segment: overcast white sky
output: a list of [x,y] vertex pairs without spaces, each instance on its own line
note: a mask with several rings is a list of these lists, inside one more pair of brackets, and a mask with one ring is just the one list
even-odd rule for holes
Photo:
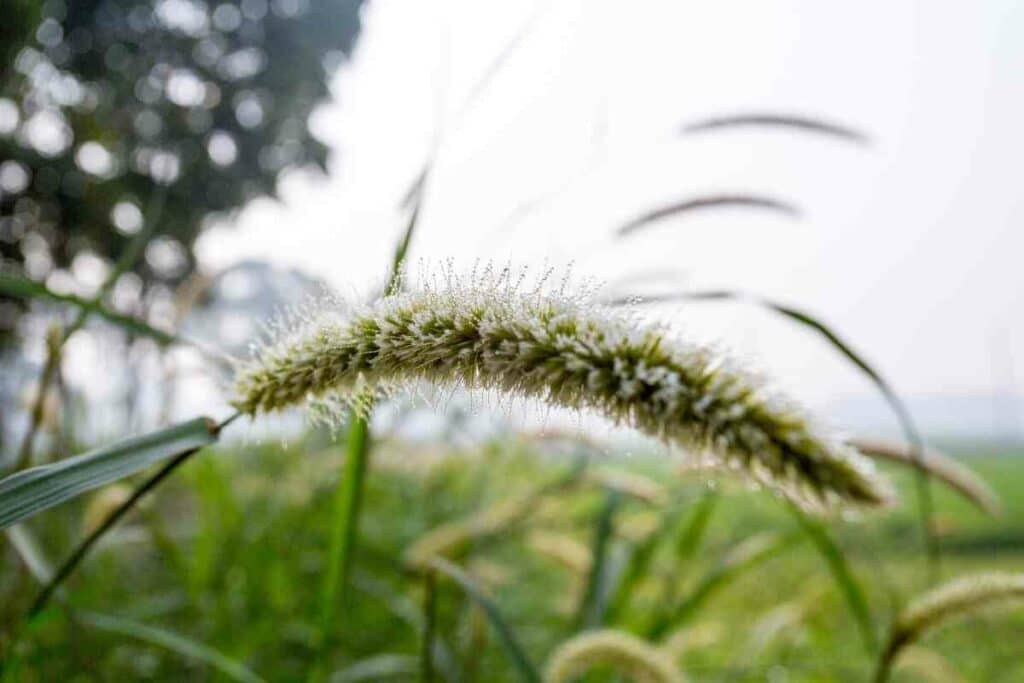
[[[282,183],[283,202],[256,201],[225,229],[209,233],[200,244],[201,259],[211,269],[252,257],[303,269],[346,291],[364,291],[382,277],[405,217],[396,209],[401,194],[438,140],[437,161],[411,257],[471,263],[477,257],[522,263],[575,264],[576,273],[609,279],[643,270],[678,269],[692,286],[749,289],[821,314],[909,395],[950,395],[1024,389],[1024,230],[1024,77],[1024,4],[1016,0],[839,3],[817,0],[617,3],[579,0],[520,2],[369,0],[358,52],[334,83],[337,102],[317,113],[314,128],[338,150],[329,179],[294,174]],[[699,305],[658,311],[678,322],[682,334],[720,340],[751,355],[813,405],[872,392],[867,382],[812,335],[748,307]],[[654,206],[700,193],[738,191],[775,195],[803,207],[802,221],[739,210],[682,216],[617,243],[610,234],[621,222]],[[743,130],[681,138],[679,125],[711,115],[768,110],[824,116],[866,131],[874,141],[868,149],[792,132]],[[464,105],[476,82],[524,25],[525,37],[478,99]],[[521,207],[547,197],[532,213]]]

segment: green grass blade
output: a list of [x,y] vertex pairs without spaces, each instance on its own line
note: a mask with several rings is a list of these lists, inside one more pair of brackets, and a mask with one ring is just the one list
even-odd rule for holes
[[614,527],[615,516],[621,504],[621,495],[614,491],[607,491],[603,505],[596,521],[592,546],[592,560],[591,570],[576,618],[576,629],[587,629],[596,628],[602,625],[607,611],[609,575],[610,574],[609,553]]
[[522,647],[512,628],[508,625],[495,602],[466,574],[457,566],[441,558],[435,558],[430,562],[430,566],[459,584],[469,597],[473,599],[483,610],[496,633],[503,649],[519,675],[520,679],[528,683],[540,683],[541,679],[537,670]]
[[660,637],[667,629],[672,616],[672,606],[677,602],[677,592],[682,579],[681,568],[685,568],[695,555],[706,533],[713,512],[719,500],[719,494],[713,490],[706,491],[695,506],[692,515],[681,528],[674,544],[675,570],[666,577],[662,592],[662,596],[647,629],[648,640]]
[[677,505],[663,515],[657,528],[637,545],[631,553],[625,569],[617,583],[615,591],[609,602],[607,621],[613,623],[619,619],[628,605],[634,590],[647,576],[656,551],[676,524],[683,509],[681,505]]
[[[85,558],[93,547],[145,496],[167,479],[174,471],[203,447],[197,446],[176,453],[155,472],[136,487],[128,498],[109,514],[104,519],[96,528],[81,541],[56,571],[40,592],[29,611],[29,618],[34,617],[42,611],[51,597]],[[218,424],[210,423],[215,440],[220,431],[240,416],[238,412]]]
[[690,620],[710,598],[744,572],[758,566],[783,550],[792,541],[769,532],[753,536],[741,542],[728,552],[718,565],[705,574],[691,593],[674,608],[671,617],[655,636],[660,638],[667,628]]
[[75,614],[79,621],[98,629],[135,639],[172,651],[187,659],[205,663],[230,679],[242,683],[263,683],[264,680],[242,664],[205,645],[168,630],[140,623],[129,619],[92,612],[79,612]]
[[424,576],[424,625],[422,631],[421,653],[420,660],[420,680],[424,683],[433,683],[434,677],[433,649],[436,627],[437,610],[436,603],[436,575],[434,571],[427,571]]
[[878,645],[871,612],[863,592],[851,570],[844,554],[822,524],[810,518],[796,506],[790,505],[789,508],[803,531],[808,535],[816,549],[825,561],[836,584],[843,596],[849,610],[857,624],[867,652],[872,655],[877,651]]
[[393,678],[404,681],[410,680],[417,674],[417,660],[414,656],[395,654],[381,654],[361,660],[334,674],[329,678],[334,683],[355,683],[363,681],[372,681],[376,682]]
[[74,306],[84,312],[96,315],[134,335],[147,337],[162,345],[167,345],[178,341],[175,335],[160,330],[149,325],[141,320],[112,311],[95,300],[86,299],[70,294],[64,294],[53,291],[43,284],[12,273],[0,273],[0,294],[13,297],[44,299]]
[[[369,422],[373,407],[370,403],[362,414],[350,410],[350,424],[345,465],[336,493],[336,509],[322,593],[323,609],[321,620],[321,645],[311,679],[321,679],[323,659],[330,644],[337,603],[345,597],[352,565],[352,557],[357,538],[359,514],[361,507],[365,476],[368,465],[370,447],[369,438]],[[402,267],[418,223],[430,168],[429,163],[410,191],[411,212],[402,236],[396,247],[387,284],[384,291],[385,295],[395,294],[401,287]]]
[[675,553],[678,561],[688,561],[694,557],[705,535],[713,512],[719,500],[719,494],[714,491],[708,491],[699,500],[689,521],[682,529],[675,544]]
[[[352,573],[352,587],[379,601],[388,611],[411,627],[419,634],[425,628],[422,612],[408,597],[396,591],[387,583],[367,573],[356,570]],[[432,653],[433,662],[440,673],[451,683],[459,683],[462,679],[454,653],[441,634],[437,633],[433,638]]]
[[218,430],[217,424],[208,418],[197,418],[187,422],[141,436],[132,438],[52,464],[24,470],[0,480],[0,529],[4,528],[72,499],[86,492],[134,474],[157,462],[209,445],[217,440]]

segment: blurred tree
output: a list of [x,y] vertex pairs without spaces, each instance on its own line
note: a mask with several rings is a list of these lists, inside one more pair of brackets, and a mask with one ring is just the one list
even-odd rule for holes
[[[0,38],[0,258],[39,281],[81,262],[86,268],[116,259],[133,235],[164,206],[144,255],[125,277],[130,298],[140,302],[143,293],[180,280],[194,267],[193,244],[209,215],[235,210],[254,197],[274,195],[277,175],[286,168],[312,165],[325,169],[327,149],[310,134],[307,124],[311,110],[328,95],[328,77],[351,51],[359,30],[360,0],[242,0],[238,3],[195,0],[5,0]],[[10,331],[18,317],[18,308],[0,299],[0,338]]]

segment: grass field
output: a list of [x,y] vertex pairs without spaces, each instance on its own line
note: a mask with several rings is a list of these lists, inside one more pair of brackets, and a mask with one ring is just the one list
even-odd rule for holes
[[[482,520],[501,501],[516,500],[546,483],[550,488],[505,517],[449,554],[492,596],[533,663],[541,667],[553,649],[583,625],[608,625],[661,641],[691,680],[858,681],[871,677],[871,638],[881,639],[898,607],[928,584],[908,471],[889,468],[900,486],[902,504],[887,512],[830,521],[827,526],[867,597],[873,629],[860,629],[824,560],[788,506],[772,495],[676,469],[665,457],[593,458],[568,481],[575,459],[514,438],[467,451],[445,452],[438,447],[392,442],[377,443],[368,477],[352,589],[345,595],[328,643],[321,640],[321,592],[344,444],[311,434],[304,442],[225,448],[202,453],[114,532],[71,580],[63,599],[74,611],[55,604],[12,644],[14,625],[38,588],[8,548],[0,575],[4,594],[16,597],[2,606],[6,645],[14,654],[5,676],[16,681],[129,680],[308,680],[311,670],[327,680],[417,680],[426,580],[402,560],[414,543],[438,524],[461,519]],[[1002,495],[1004,514],[989,518],[940,486],[934,485],[944,579],[981,569],[1024,570],[1024,454],[960,448],[970,465]],[[1024,607],[973,616],[928,637],[901,660],[896,681],[1024,681]],[[435,664],[439,680],[518,681],[502,644],[478,606],[441,575],[436,580]],[[64,555],[87,526],[118,502],[126,489],[116,487],[34,519],[29,525],[52,560]],[[616,680],[598,671],[591,680]]]

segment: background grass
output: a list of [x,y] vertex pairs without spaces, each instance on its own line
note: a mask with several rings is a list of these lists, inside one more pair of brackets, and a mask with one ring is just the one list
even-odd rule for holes
[[[163,629],[214,650],[270,681],[305,680],[320,649],[321,585],[328,560],[336,486],[346,445],[314,432],[301,442],[224,447],[202,453],[103,542],[67,586],[72,605],[143,625],[134,638],[94,626],[96,621],[67,619],[59,605],[52,605],[15,647],[17,666],[6,671],[10,680],[227,680],[225,672],[151,637],[148,628]],[[622,458],[594,457],[588,470],[625,470],[648,476],[666,486],[666,502],[656,506],[625,495],[615,509],[603,562],[614,583],[649,533],[661,534],[641,576],[607,624],[645,635],[669,591],[683,600],[717,568],[730,549],[757,533],[777,533],[784,547],[758,563],[720,580],[689,618],[666,629],[668,637],[684,628],[679,663],[694,680],[866,680],[873,662],[825,562],[781,500],[725,481],[711,483],[721,495],[693,554],[678,553],[710,480],[704,475],[681,475],[664,456]],[[412,680],[408,657],[418,657],[424,581],[401,566],[402,552],[417,538],[442,522],[470,516],[490,504],[524,493],[572,469],[573,461],[535,444],[510,437],[461,452],[433,444],[379,442],[367,479],[352,589],[337,607],[333,636],[322,667],[336,681],[368,659],[392,654],[368,680]],[[607,505],[602,487],[584,476],[578,486],[551,494],[527,519],[476,546],[458,562],[493,597],[534,664],[541,666],[553,648],[572,634],[588,580],[534,549],[529,534],[542,529],[596,548],[595,528]],[[1024,501],[1014,493],[1024,489],[1021,454],[960,445],[959,452],[978,454],[967,462],[1003,496],[1004,517],[990,519],[940,486],[935,486],[944,579],[977,570],[1024,570]],[[926,576],[909,470],[891,470],[903,493],[901,507],[857,520],[831,520],[828,527],[865,591],[880,636],[899,605],[924,588]],[[1009,681],[1024,680],[1024,610],[979,616],[928,637],[923,646],[938,653],[966,680]],[[455,584],[438,576],[436,629],[443,650],[435,665],[442,679],[453,671],[468,681],[518,680],[480,608]],[[109,489],[31,521],[28,525],[52,559],[63,555],[114,496]],[[37,589],[8,548],[0,574],[5,624],[8,628],[25,610]],[[904,664],[895,680],[938,680]],[[386,665],[401,673],[385,678]]]

